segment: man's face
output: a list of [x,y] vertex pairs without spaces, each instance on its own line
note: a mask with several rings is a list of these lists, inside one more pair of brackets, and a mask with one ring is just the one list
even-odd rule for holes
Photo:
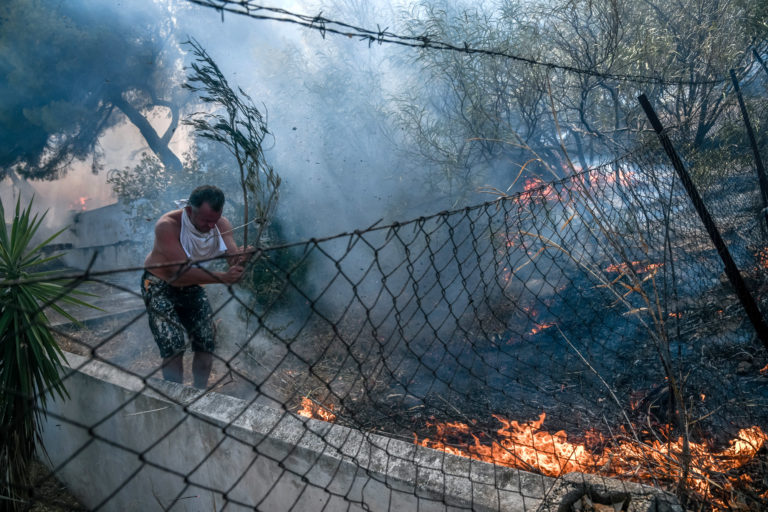
[[203,202],[200,207],[189,206],[188,213],[190,220],[197,230],[205,234],[215,227],[223,212],[213,210],[207,202]]

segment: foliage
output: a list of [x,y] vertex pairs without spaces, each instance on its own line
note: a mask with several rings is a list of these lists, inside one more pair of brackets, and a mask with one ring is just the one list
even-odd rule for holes
[[[172,85],[177,81],[175,63],[181,55],[171,36],[172,20],[158,3],[144,5],[141,12],[132,5],[90,0],[51,2],[43,0],[8,0],[0,3],[0,95],[3,104],[0,116],[0,174],[14,167],[24,178],[55,179],[71,160],[95,156],[94,170],[100,168],[98,138],[107,129],[127,119],[138,128],[150,147],[168,167],[181,168],[180,161],[167,146],[177,125],[181,100]],[[169,112],[172,121],[164,134],[157,133],[147,119],[158,112],[158,107]]]
[[[50,271],[34,271],[35,268],[55,260],[58,256],[45,256],[42,249],[59,235],[61,230],[34,246],[33,241],[45,216],[32,215],[32,202],[23,211],[18,200],[9,232],[4,222],[0,235],[0,359],[0,466],[2,473],[0,488],[4,496],[23,500],[22,489],[27,486],[27,468],[34,455],[35,445],[40,438],[41,421],[45,416],[45,409],[49,396],[68,397],[66,389],[59,376],[63,354],[53,338],[44,309],[48,307],[70,320],[75,321],[59,304],[88,305],[74,296],[71,286],[65,286],[53,280]],[[0,201],[0,217],[5,218],[4,207]],[[23,502],[14,502],[20,509]]]
[[[475,5],[423,0],[409,14],[408,31],[414,35],[428,34],[431,39],[466,42],[468,46],[505,52],[536,60],[581,69],[588,73],[567,72],[508,59],[453,52],[420,51],[415,60],[427,77],[400,99],[399,122],[413,140],[414,154],[442,171],[443,180],[462,180],[467,187],[492,182],[494,178],[508,182],[521,169],[540,174],[545,168],[525,164],[534,158],[558,170],[567,168],[556,132],[561,131],[564,145],[581,167],[588,167],[604,155],[621,151],[641,136],[647,122],[636,98],[645,92],[667,125],[677,125],[697,149],[712,144],[725,115],[736,107],[728,80],[728,70],[734,67],[745,85],[756,78],[752,48],[765,53],[766,28],[762,3],[752,0],[713,2],[706,0],[685,0],[678,2],[611,0],[578,0],[566,3],[505,1]],[[650,77],[645,81],[616,79],[616,75]]]
[[113,192],[126,207],[126,213],[132,214],[129,218],[134,230],[144,225],[141,219],[153,220],[159,217],[164,211],[160,200],[174,174],[168,173],[160,161],[153,155],[143,152],[139,163],[133,168],[127,166],[122,169],[111,169],[107,176],[107,183],[111,185]]
[[[312,260],[305,246],[289,246],[257,253],[250,263],[251,271],[248,277],[241,282],[243,286],[253,292],[249,300],[247,310],[254,311],[260,308],[264,310],[289,309],[304,303],[305,297],[297,292],[297,288],[307,283],[312,267]],[[284,230],[283,224],[278,218],[267,227],[265,236],[269,241],[270,247],[279,246],[290,241]]]
[[[182,199],[187,196],[178,194],[187,194],[201,183],[201,174],[197,159],[192,154],[187,154],[183,168],[179,171],[170,172],[154,154],[143,152],[139,163],[132,168],[127,166],[122,169],[111,169],[107,176],[107,183],[111,185],[113,191],[123,204],[134,229],[141,230],[146,227],[148,222],[154,223],[159,217],[169,209],[172,194],[177,195],[176,199]],[[217,174],[217,183],[222,181]]]
[[[262,144],[269,133],[265,118],[246,93],[240,88],[236,91],[231,88],[220,69],[198,42],[192,40],[188,42],[197,60],[191,64],[193,71],[184,87],[196,92],[202,92],[201,100],[219,110],[212,113],[197,113],[184,123],[194,127],[196,134],[203,138],[223,144],[235,158],[239,171],[243,202],[243,245],[248,245],[248,225],[255,221],[259,227],[257,241],[270,221],[276,207],[281,178],[265,160]],[[251,218],[249,203],[253,208],[255,216]]]
[[[122,169],[111,169],[107,175],[107,182],[120,202],[131,226],[138,233],[144,233],[151,241],[151,230],[156,220],[164,213],[188,197],[191,190],[204,183],[215,183],[225,194],[225,215],[230,218],[242,216],[243,204],[237,197],[241,189],[237,169],[227,162],[229,155],[218,146],[201,139],[197,139],[194,146],[184,155],[183,168],[179,171],[169,171],[153,153],[142,153],[139,163],[132,167],[127,166]],[[235,234],[236,240],[240,239],[239,230]]]

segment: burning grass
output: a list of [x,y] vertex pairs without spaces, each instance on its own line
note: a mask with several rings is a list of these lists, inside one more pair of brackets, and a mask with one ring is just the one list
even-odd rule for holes
[[[768,436],[762,429],[756,426],[741,429],[724,447],[718,448],[710,441],[690,442],[690,462],[686,464],[683,438],[673,436],[671,426],[660,426],[652,431],[647,428],[638,432],[642,439],[620,426],[609,438],[594,429],[588,430],[580,441],[572,438],[564,431],[551,432],[542,428],[547,415],[542,412],[536,420],[525,422],[507,419],[499,415],[492,415],[501,426],[496,430],[483,428],[477,421],[428,421],[426,426],[434,432],[431,437],[420,437],[413,432],[414,444],[501,466],[516,468],[557,478],[567,473],[578,472],[639,482],[671,490],[681,490],[681,497],[697,510],[761,510],[768,501],[768,490],[751,467],[761,462]],[[333,406],[327,406],[304,397],[299,415],[333,422],[336,418]]]
[[[674,438],[663,433],[672,430],[667,426],[654,434],[644,431],[651,440],[644,441],[636,440],[622,428],[609,439],[595,430],[586,431],[584,442],[571,441],[564,431],[550,432],[541,428],[546,416],[543,412],[536,421],[519,422],[496,415],[492,416],[502,425],[493,436],[482,433],[462,422],[439,422],[431,424],[435,431],[433,438],[418,438],[414,433],[414,443],[435,449],[489,463],[532,471],[557,478],[569,472],[589,473],[641,482],[674,489],[684,478],[688,498],[700,503],[706,503],[716,510],[729,510],[734,506],[738,488],[744,490],[757,483],[743,470],[757,455],[768,440],[768,435],[756,426],[741,429],[724,449],[717,450],[708,442],[690,443],[690,462],[686,468],[682,436]],[[750,494],[763,500],[768,499],[768,490],[758,491],[753,490]]]
[[334,407],[333,405],[326,406],[305,396],[302,399],[301,404],[301,408],[297,410],[297,414],[303,417],[319,419],[328,422],[334,422],[336,419],[336,414],[333,413]]

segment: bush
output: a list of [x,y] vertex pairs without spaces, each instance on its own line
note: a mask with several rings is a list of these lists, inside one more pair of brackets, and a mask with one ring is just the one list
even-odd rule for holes
[[[34,456],[36,443],[41,437],[41,421],[45,416],[46,403],[50,396],[69,397],[59,375],[63,354],[53,338],[44,309],[48,307],[74,321],[58,304],[64,303],[89,305],[74,297],[73,288],[55,281],[52,271],[39,271],[40,267],[56,259],[61,255],[46,256],[42,249],[63,231],[59,231],[35,246],[33,241],[45,216],[31,215],[32,201],[23,211],[18,200],[9,232],[5,222],[0,230],[0,391],[0,492],[5,498],[3,508],[26,509],[24,490],[29,489],[29,466]],[[5,211],[0,201],[0,215],[5,220]]]

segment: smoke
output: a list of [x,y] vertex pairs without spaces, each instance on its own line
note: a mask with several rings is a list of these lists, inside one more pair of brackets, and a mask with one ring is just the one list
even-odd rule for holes
[[[119,5],[89,0],[68,3],[70,11],[90,10],[87,14],[96,34],[105,27],[132,24],[140,36],[142,26],[150,38],[161,32],[165,46],[156,53],[167,59],[146,67],[147,80],[162,74],[173,78],[163,92],[184,105],[184,116],[200,108],[195,97],[183,96],[180,85],[191,57],[182,42],[192,38],[198,40],[223,71],[233,88],[240,87],[265,111],[272,136],[265,155],[284,180],[277,217],[290,240],[326,236],[341,231],[363,228],[379,220],[389,221],[437,210],[423,170],[418,168],[402,153],[400,135],[389,113],[395,108],[391,101],[413,78],[413,70],[403,68],[402,50],[392,45],[369,45],[352,38],[327,35],[286,23],[261,21],[227,13],[222,19],[216,11],[179,0],[164,2],[146,0]],[[74,161],[65,176],[54,185],[55,193],[33,182],[42,199],[61,212],[73,204],[77,210],[87,181],[88,209],[98,208],[116,200],[105,180],[108,169],[137,166],[143,152],[153,153],[134,125],[121,116],[112,115],[113,126],[101,134],[97,147],[103,170],[96,177],[87,175],[93,160]],[[397,27],[395,6],[387,2],[346,2],[327,3],[284,2],[277,6],[308,14],[319,13],[363,26]],[[198,180],[215,183],[221,166],[236,167],[235,159],[221,154],[212,161],[200,161],[203,170]],[[180,126],[170,147],[179,158],[194,145],[191,135]],[[152,115],[146,116],[158,134],[162,134],[171,117],[164,107],[156,107]],[[187,196],[187,189],[171,189],[161,200],[172,209],[172,200]],[[89,71],[87,61],[99,62],[91,55],[68,50],[81,60],[75,67]],[[91,76],[82,78],[85,85],[111,79],[95,68]]]
[[[265,157],[283,178],[275,221],[285,241],[317,238],[432,213],[452,205],[439,202],[427,179],[429,169],[422,168],[402,150],[408,142],[390,114],[396,109],[395,98],[419,80],[416,70],[404,63],[407,50],[393,45],[366,44],[353,38],[326,35],[285,23],[261,21],[218,12],[179,0],[165,2],[145,0],[115,5],[104,0],[104,8],[88,12],[94,27],[122,26],[129,22],[154,34],[162,34],[165,47],[156,53],[164,57],[145,70],[149,76],[168,76],[163,93],[184,105],[183,116],[202,109],[195,97],[182,96],[181,84],[191,56],[183,41],[196,39],[219,66],[232,87],[244,90],[265,111],[272,137],[267,139]],[[73,164],[64,178],[51,183],[51,189],[36,184],[44,202],[60,211],[98,208],[116,200],[106,179],[109,169],[133,168],[141,162],[142,153],[153,153],[136,126],[122,117],[100,136],[98,147],[104,171],[90,175],[90,160]],[[221,148],[207,143],[196,151],[200,166],[198,174],[182,176],[152,197],[153,215],[137,215],[134,237],[149,244],[152,226],[159,213],[176,208],[172,200],[187,197],[194,184],[207,183],[221,185],[225,175],[230,176],[237,162]],[[318,3],[283,2],[279,6],[309,15],[319,13],[360,26],[398,29],[397,3],[347,1]],[[345,290],[318,297],[316,307],[333,318],[346,307],[350,291]],[[314,291],[323,289],[335,269],[325,260],[310,271],[302,285]],[[362,247],[343,257],[343,267],[352,274],[372,266],[372,251]],[[196,146],[192,134],[180,124],[169,145],[179,159]],[[158,106],[146,118],[160,135],[170,123],[169,111]],[[361,283],[359,292],[362,297],[374,297],[382,279],[377,270]],[[232,303],[221,313],[227,317],[226,325],[237,326],[237,304]],[[457,287],[452,281],[437,288],[451,296]],[[230,203],[224,211],[236,226],[240,224]],[[231,299],[226,292],[217,293],[215,307]],[[92,6],[95,0],[71,2],[69,8]],[[148,7],[157,19],[149,19],[143,14]],[[464,296],[452,300],[465,309]],[[389,279],[406,282],[408,277],[397,275]],[[71,217],[56,214],[55,218],[69,222]],[[85,62],[93,56],[74,54]],[[140,200],[134,206],[134,213],[143,206]],[[433,315],[445,315],[442,307]]]
[[[380,219],[394,220],[412,210],[414,204],[430,194],[418,169],[409,164],[396,144],[395,130],[389,116],[392,88],[404,85],[396,79],[409,75],[392,63],[400,50],[386,45],[367,45],[354,39],[329,35],[323,38],[319,32],[282,23],[262,22],[227,14],[222,23],[211,9],[193,8],[179,19],[179,28],[201,42],[234,86],[242,87],[257,103],[262,103],[268,115],[268,125],[273,135],[273,143],[265,155],[283,179],[278,216],[292,239],[327,236],[342,231],[364,228]],[[392,9],[375,9],[368,3],[338,2],[339,5],[302,5],[295,10],[308,14],[323,12],[338,18],[366,25],[391,24],[394,20],[382,18]]]

